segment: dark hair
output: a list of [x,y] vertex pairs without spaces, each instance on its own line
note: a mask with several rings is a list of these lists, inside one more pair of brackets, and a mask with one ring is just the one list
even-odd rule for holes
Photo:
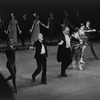
[[74,30],[74,32],[78,32],[79,28],[77,27],[75,27]]

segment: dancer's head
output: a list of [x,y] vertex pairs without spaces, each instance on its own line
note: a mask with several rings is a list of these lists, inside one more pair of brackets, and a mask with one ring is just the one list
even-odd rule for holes
[[13,45],[14,41],[13,43],[13,39],[8,39],[7,42],[8,45]]
[[15,17],[13,13],[11,13],[12,20],[13,19],[15,19]]
[[43,41],[43,36],[40,32],[38,35],[38,40]]
[[64,27],[64,28],[63,32],[67,35],[68,35],[70,31],[69,27]]
[[86,27],[90,27],[90,23],[92,23],[90,21],[86,21]]

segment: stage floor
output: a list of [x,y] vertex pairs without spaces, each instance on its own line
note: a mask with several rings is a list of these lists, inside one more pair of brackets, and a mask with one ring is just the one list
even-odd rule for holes
[[[36,64],[34,57],[34,51],[30,50],[26,50],[16,51],[16,58],[17,76],[17,82],[18,94],[14,94],[15,98],[15,100],[100,100],[100,60],[96,60],[92,54],[88,45],[85,51],[84,61],[86,62],[84,66],[83,65],[83,69],[81,72],[78,68],[74,69],[73,69],[71,64],[68,69],[66,71],[68,75],[68,77],[63,78],[59,76],[60,74],[60,63],[57,62],[56,57],[57,50],[57,46],[48,46],[48,52],[49,54],[47,60],[47,85],[40,84],[41,76],[41,72],[36,78],[36,82],[32,82],[31,77],[32,74],[36,68],[37,65]],[[6,57],[4,53],[0,53],[0,72],[5,76],[3,77],[7,77],[9,74],[8,70],[6,68]],[[94,43],[94,47],[95,51],[99,58],[100,58],[100,43]],[[11,81],[9,81],[9,85],[10,83],[12,88],[13,87]]]

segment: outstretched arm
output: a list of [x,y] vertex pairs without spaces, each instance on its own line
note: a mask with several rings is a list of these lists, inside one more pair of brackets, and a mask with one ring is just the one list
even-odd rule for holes
[[30,30],[29,28],[30,33],[31,33],[34,27],[35,22],[34,21]]
[[12,22],[10,22],[7,29],[6,33],[7,35],[10,29],[10,23]]
[[21,34],[21,32],[20,28],[18,24],[18,21],[17,23],[17,27],[20,34]]
[[39,21],[41,25],[48,29],[49,28],[48,24],[47,26],[40,21]]

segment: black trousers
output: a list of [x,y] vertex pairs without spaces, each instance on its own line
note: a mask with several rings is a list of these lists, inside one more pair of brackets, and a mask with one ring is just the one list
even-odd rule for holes
[[12,79],[13,87],[14,85],[15,92],[17,92],[16,83],[16,69],[15,62],[11,62],[7,61],[6,65],[11,75],[12,76],[10,76],[5,80],[7,81]]
[[66,73],[65,72],[69,65],[71,64],[72,60],[71,52],[70,48],[65,48],[63,51],[63,55],[61,63],[61,75],[65,75]]
[[9,62],[7,61],[6,65],[11,75],[8,79],[8,80],[13,79],[15,79],[16,75],[16,69],[15,62]]
[[46,67],[47,63],[47,60],[45,56],[43,55],[42,55],[37,59],[36,60],[37,64],[37,68],[33,74],[32,75],[33,79],[34,78],[42,71],[41,82],[46,82],[46,77],[47,65]]

